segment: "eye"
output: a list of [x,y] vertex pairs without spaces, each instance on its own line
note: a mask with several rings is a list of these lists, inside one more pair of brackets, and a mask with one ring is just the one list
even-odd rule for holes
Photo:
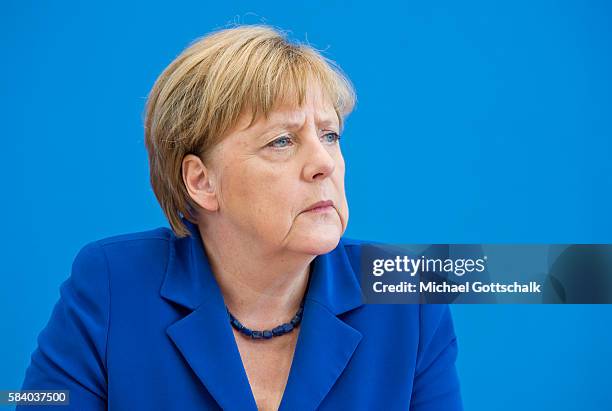
[[290,136],[282,136],[278,138],[269,143],[267,146],[274,148],[284,148],[289,146],[293,144],[293,142]]
[[339,141],[340,139],[340,135],[334,132],[330,132],[325,134],[322,136],[324,142],[333,144]]

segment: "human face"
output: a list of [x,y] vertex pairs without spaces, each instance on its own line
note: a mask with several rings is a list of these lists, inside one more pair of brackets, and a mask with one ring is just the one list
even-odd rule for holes
[[[212,173],[215,177],[216,193],[219,207],[215,217],[225,229],[254,241],[256,245],[272,252],[283,250],[313,255],[324,254],[334,249],[347,226],[349,213],[344,187],[345,165],[338,139],[340,131],[338,118],[333,107],[318,88],[314,87],[307,94],[303,105],[299,107],[283,104],[273,110],[267,119],[262,116],[249,128],[250,115],[245,115],[240,118],[236,127],[213,149],[209,158]],[[308,211],[311,206],[319,201],[332,201],[331,206]]]

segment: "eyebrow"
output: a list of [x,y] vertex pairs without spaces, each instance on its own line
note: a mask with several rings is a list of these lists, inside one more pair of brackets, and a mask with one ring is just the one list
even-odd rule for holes
[[[267,128],[266,127],[266,132],[268,132],[279,128],[294,129],[298,128],[302,126],[302,122],[292,121],[285,121],[278,123],[274,123]],[[339,121],[331,118],[325,118],[321,119],[317,122],[318,126],[334,126],[339,127]]]
[[322,119],[318,122],[320,125],[327,126],[338,126],[339,128],[339,123],[338,119],[328,118],[324,119]]

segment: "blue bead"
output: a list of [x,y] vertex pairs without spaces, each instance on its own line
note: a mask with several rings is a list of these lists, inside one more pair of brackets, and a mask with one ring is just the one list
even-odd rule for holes
[[244,328],[240,330],[242,333],[248,336],[252,336],[252,330],[248,329],[249,328]]
[[293,324],[289,323],[284,323],[282,327],[284,328],[286,333],[292,331],[294,327]]
[[267,339],[272,338],[273,334],[272,335],[272,331],[268,330],[264,330],[262,334],[264,339]]
[[279,326],[278,326],[273,329],[272,330],[273,335],[276,336],[281,335],[285,333],[284,327],[281,325]]
[[263,338],[263,334],[262,331],[252,331],[251,338],[256,339],[261,339]]

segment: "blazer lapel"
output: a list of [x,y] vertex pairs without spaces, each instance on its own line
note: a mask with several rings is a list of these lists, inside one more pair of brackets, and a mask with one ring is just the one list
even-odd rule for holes
[[296,410],[300,409],[313,410],[317,408],[346,367],[362,337],[361,333],[344,323],[322,306],[311,300],[305,306],[303,319],[290,373],[281,404],[279,410]]
[[[184,219],[191,232],[191,237],[177,238],[173,236],[167,273],[160,294],[166,299],[187,309],[191,312],[167,328],[167,334],[208,391],[224,410],[258,410],[256,405],[228,318],[223,297],[210,267],[197,226]],[[317,256],[311,264],[309,286],[305,300],[304,311],[294,355],[280,410],[316,409],[345,369],[362,338],[362,334],[343,321],[338,316],[363,305],[358,277],[342,242],[329,254]]]
[[206,387],[209,392],[224,410],[258,410],[231,330],[229,324],[226,311],[213,304],[203,303],[197,310],[170,326],[166,331],[192,369]]
[[304,308],[304,313],[297,344],[288,380],[279,410],[316,409],[347,366],[362,337],[361,333],[340,319],[339,315],[363,305],[361,290],[342,243],[335,250],[328,254],[319,256],[312,263],[311,280]]
[[201,242],[199,232],[195,226],[188,223],[192,236],[178,239],[173,236],[175,243],[171,246],[169,265],[165,280],[160,292],[163,297],[188,309],[193,311],[167,328],[167,333],[186,361],[212,396],[224,410],[257,410],[257,408],[231,327],[221,292],[212,272]]

